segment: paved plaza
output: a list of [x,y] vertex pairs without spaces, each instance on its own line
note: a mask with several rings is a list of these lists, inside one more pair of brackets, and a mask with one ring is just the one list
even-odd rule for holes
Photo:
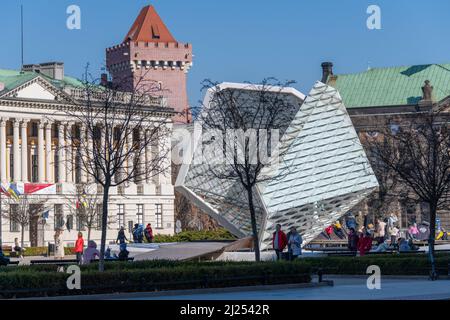
[[[161,300],[417,300],[450,299],[450,280],[429,281],[424,277],[386,278],[382,278],[380,290],[369,290],[366,285],[366,277],[352,277],[330,276],[326,278],[334,280],[334,286],[330,286],[309,288],[301,288],[281,289],[270,291],[245,291],[221,293],[219,288],[217,293],[197,294],[171,296],[147,297],[143,293],[142,297],[134,296],[132,300],[152,300],[156,299]],[[128,299],[125,295],[116,297],[119,299]]]

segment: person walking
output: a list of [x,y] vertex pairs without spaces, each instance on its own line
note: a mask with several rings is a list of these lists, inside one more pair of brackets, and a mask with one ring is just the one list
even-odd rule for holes
[[25,249],[21,247],[18,239],[19,238],[15,238],[14,241],[14,246],[13,251],[17,253],[19,258],[22,259],[23,259],[23,252]]
[[340,238],[338,239],[344,239],[345,237],[341,223],[338,221],[336,221],[333,226],[334,233]]
[[385,233],[386,223],[382,221],[382,220],[378,218],[377,220],[376,229],[375,231],[377,244],[379,245],[383,243],[385,239]]
[[128,240],[125,234],[125,228],[122,226],[119,231],[118,234],[116,241],[116,243],[119,242],[119,244],[123,244],[124,243]]
[[371,250],[372,246],[372,242],[373,240],[371,236],[370,232],[366,231],[366,232],[361,234],[361,236],[358,241],[358,249],[360,256],[363,256]]
[[393,226],[389,228],[389,232],[391,241],[391,246],[395,246],[396,244],[399,233],[399,230],[396,225],[393,225]]
[[154,236],[153,235],[153,231],[150,223],[148,223],[145,229],[144,234],[146,239],[148,243],[152,243],[153,241]]
[[290,231],[290,235],[288,241],[288,243],[291,249],[291,253],[290,258],[291,261],[298,258],[302,253],[302,249],[301,246],[303,242],[303,240],[301,236],[297,231],[295,227],[291,227]]
[[288,241],[287,238],[286,234],[281,230],[281,226],[282,225],[278,224],[276,226],[276,230],[273,234],[272,244],[273,248],[274,249],[276,254],[277,260],[280,260],[282,257],[282,253],[286,246]]
[[78,232],[78,237],[75,244],[75,250],[76,258],[79,264],[82,264],[82,260],[84,248],[84,241],[82,232]]
[[326,226],[324,234],[327,239],[329,240],[333,239],[331,237],[331,235],[333,232],[333,225],[331,225],[327,227]]
[[419,232],[417,225],[417,223],[414,223],[409,227],[408,232],[408,238],[412,239],[413,240],[417,240],[417,239]]
[[358,236],[354,228],[350,228],[349,230],[348,239],[348,248],[350,251],[354,251],[356,252],[358,248]]
[[55,246],[55,259],[63,259],[65,255],[64,250],[64,243],[62,237],[62,236],[63,231],[60,229],[57,230],[56,231],[54,236]]

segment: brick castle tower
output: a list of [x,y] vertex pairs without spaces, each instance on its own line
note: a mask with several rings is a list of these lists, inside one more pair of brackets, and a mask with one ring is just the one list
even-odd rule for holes
[[192,64],[192,45],[177,42],[152,6],[151,5],[143,8],[122,43],[113,47],[106,49],[106,66],[112,77],[113,85],[118,85],[121,89],[129,91],[141,84],[150,83],[154,86],[156,82],[163,91],[162,95],[166,97],[168,106],[174,108],[178,115],[174,117],[174,121],[180,123],[190,122],[191,118],[188,101],[186,84],[188,71]]

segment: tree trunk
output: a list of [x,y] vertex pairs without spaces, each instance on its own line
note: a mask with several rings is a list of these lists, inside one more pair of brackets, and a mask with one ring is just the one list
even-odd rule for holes
[[436,217],[437,205],[435,204],[431,204],[430,202],[429,206],[430,220],[430,232],[429,239],[428,243],[429,247],[428,253],[431,266],[431,271],[430,276],[431,280],[436,280],[437,278],[437,274],[435,262],[435,250],[434,245],[435,247],[436,221]]
[[251,215],[251,221],[254,244],[255,256],[255,261],[259,262],[260,260],[259,236],[258,233],[256,219],[256,214],[254,206],[253,196],[252,192],[252,188],[248,188],[247,190],[248,198],[248,202]]
[[88,227],[88,233],[87,242],[89,243],[91,235],[91,227]]
[[102,215],[102,226],[101,243],[99,267],[99,271],[102,272],[104,271],[104,256],[105,252],[107,227],[108,211],[109,190],[110,186],[107,183],[104,187],[103,194]]
[[21,225],[21,247],[23,250],[24,246],[24,238],[25,226],[23,225]]

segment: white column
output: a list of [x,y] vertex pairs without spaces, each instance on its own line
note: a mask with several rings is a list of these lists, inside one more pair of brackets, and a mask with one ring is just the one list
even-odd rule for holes
[[160,161],[161,167],[159,178],[159,184],[171,184],[171,154],[170,150],[171,146],[170,142],[171,140],[170,136],[171,130],[169,126],[168,130],[164,129],[164,135],[158,134],[161,141],[159,150],[160,154],[156,156],[161,156],[164,158]]
[[20,151],[19,132],[20,132],[19,128],[20,124],[17,118],[14,122],[13,125],[13,155],[14,165],[13,163],[14,171],[14,181],[17,182],[22,180],[21,175],[21,160]]
[[29,120],[28,119],[24,119],[21,124],[21,167],[22,165],[21,172],[21,177],[23,182],[28,182],[28,145],[27,128]]
[[1,182],[7,182],[7,177],[6,172],[7,174],[6,167],[6,119],[4,118],[0,118],[0,176]]
[[[146,183],[149,184],[151,183],[151,179],[152,173],[149,169],[153,168],[152,167],[152,162],[151,164],[152,159],[151,150],[151,144],[148,140],[145,149],[145,166],[144,166],[146,170]],[[148,130],[146,130],[145,135],[146,135],[146,139],[150,140],[150,131]]]
[[82,166],[81,170],[81,183],[86,183],[87,181],[87,174],[86,169],[84,166],[84,162],[85,164],[87,160],[86,157],[86,145],[87,147],[86,140],[86,128],[83,124],[80,127],[80,140],[79,145],[81,161],[80,165]]
[[73,157],[74,151],[73,153],[72,133],[71,135],[73,123],[68,123],[66,129],[68,134],[67,135],[66,145],[67,147],[67,156],[66,163],[67,161],[66,174],[66,181],[70,183],[74,183],[73,175],[74,176],[73,168],[74,170],[73,161]]
[[47,123],[45,126],[45,165],[46,163],[45,170],[46,176],[45,180],[48,184],[52,182],[51,167],[53,161],[51,158],[52,151],[51,148],[51,138],[52,140],[51,133],[52,123]]
[[[88,161],[93,161],[92,157],[94,153],[93,150],[93,132],[88,132],[86,135],[86,140],[87,140],[86,144],[87,148],[86,154],[87,154]],[[91,174],[87,174],[87,181],[88,183],[92,183],[94,182],[94,178]]]
[[58,126],[58,153],[59,167],[58,165],[59,170],[58,174],[59,178],[59,183],[64,183],[66,180],[66,167],[65,150],[66,146],[65,133],[65,124],[61,122]]
[[139,132],[139,148],[140,156],[138,160],[138,165],[139,177],[138,175],[139,184],[141,184],[145,183],[146,179],[146,169],[145,156],[146,146],[144,146],[145,140],[146,139],[145,132],[142,128]]
[[45,164],[44,143],[44,123],[41,121],[38,125],[38,181],[42,184],[45,180]]
[[6,173],[7,181],[10,182],[12,177],[11,166],[11,162],[12,146],[11,142],[8,138],[7,140],[7,142],[6,147],[7,145],[6,154]]
[[126,145],[128,157],[126,163],[127,170],[126,174],[128,177],[131,173],[133,169],[134,163],[134,153],[131,152],[133,143],[133,136],[132,138],[133,133],[131,133],[126,136]]

